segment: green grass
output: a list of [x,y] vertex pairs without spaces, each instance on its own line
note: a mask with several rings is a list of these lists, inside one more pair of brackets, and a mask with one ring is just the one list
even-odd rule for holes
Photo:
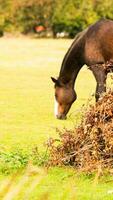
[[[50,137],[57,137],[56,128],[65,128],[63,127],[72,128],[78,124],[81,113],[81,105],[88,103],[88,98],[92,98],[93,103],[95,98],[90,96],[95,90],[95,81],[91,72],[84,66],[77,79],[76,86],[76,90],[78,95],[78,99],[73,105],[68,115],[68,119],[65,121],[60,121],[54,118],[54,89],[53,84],[50,78],[52,76],[57,77],[58,75],[63,57],[73,40],[54,40],[21,38],[15,39],[9,38],[2,38],[0,41],[0,50],[1,48],[0,57],[0,149],[1,149],[7,152],[14,151],[21,149],[26,152],[30,152],[33,147],[37,145],[41,152],[44,148],[43,143]],[[27,181],[25,175],[19,174],[14,180],[10,180],[11,176],[5,178],[2,174],[0,178],[1,185],[4,178],[6,183],[8,178],[11,185],[15,188],[17,183],[17,188],[19,188],[18,184],[22,177],[25,178],[26,181],[22,186],[17,195],[14,195],[14,199],[26,199],[26,190],[28,191],[34,180],[34,187],[29,195],[29,199],[34,199],[67,200],[71,199],[84,200],[102,200],[113,199],[113,195],[108,195],[107,190],[112,188],[113,186],[111,182],[106,184],[104,181],[98,185],[98,184],[94,187],[92,184],[92,179],[78,177],[73,169],[67,168],[54,168],[45,173],[42,168],[42,175],[37,174],[32,176],[30,174]],[[1,194],[1,198],[12,189],[7,185],[5,193]],[[39,183],[35,182],[39,177]],[[16,191],[14,188],[13,192]]]
[[9,200],[9,199],[20,200],[27,200],[25,199],[34,200],[84,200],[112,200],[113,198],[113,185],[112,180],[110,176],[102,177],[99,181],[99,183],[95,182],[95,179],[96,175],[92,175],[92,176],[81,173],[76,172],[74,169],[66,167],[61,168],[55,167],[46,171],[45,169],[30,166],[23,172],[12,176],[4,177],[4,179],[0,177],[0,185],[1,183],[0,192],[0,199]]

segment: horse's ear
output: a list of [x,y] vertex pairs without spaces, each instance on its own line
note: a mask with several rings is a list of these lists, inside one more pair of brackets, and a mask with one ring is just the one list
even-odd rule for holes
[[53,77],[51,77],[51,79],[55,84],[59,81]]
[[56,78],[51,77],[51,79],[55,84],[56,86],[60,86],[60,84],[59,80],[55,79]]

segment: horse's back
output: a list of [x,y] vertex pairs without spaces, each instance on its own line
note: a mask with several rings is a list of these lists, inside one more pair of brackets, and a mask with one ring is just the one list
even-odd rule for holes
[[101,20],[96,23],[88,28],[88,29],[85,36],[85,40],[84,55],[86,64],[91,65],[97,63],[105,63],[106,61],[113,60],[113,21],[104,19],[102,20]]

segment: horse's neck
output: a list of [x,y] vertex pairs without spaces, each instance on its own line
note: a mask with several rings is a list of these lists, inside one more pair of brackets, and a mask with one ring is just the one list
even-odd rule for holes
[[73,43],[72,45],[66,54],[62,63],[62,64],[59,76],[59,80],[65,84],[66,83],[71,82],[72,84],[73,85],[80,70],[83,65],[81,61],[82,59],[81,53],[81,49],[80,46]]

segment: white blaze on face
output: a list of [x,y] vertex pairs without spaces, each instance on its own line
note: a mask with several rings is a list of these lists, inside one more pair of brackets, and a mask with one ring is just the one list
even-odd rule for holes
[[58,103],[55,98],[54,112],[55,116],[59,115],[58,114]]

